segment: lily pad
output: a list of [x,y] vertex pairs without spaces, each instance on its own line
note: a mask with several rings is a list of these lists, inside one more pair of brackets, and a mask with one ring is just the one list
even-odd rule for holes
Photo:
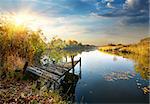
[[127,80],[131,79],[136,75],[134,74],[133,73],[128,71],[129,72],[112,72],[108,74],[105,75],[104,78],[106,81],[110,81],[123,80]]

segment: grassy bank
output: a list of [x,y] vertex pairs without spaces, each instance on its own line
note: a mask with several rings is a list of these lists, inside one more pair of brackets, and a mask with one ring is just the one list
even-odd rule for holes
[[139,42],[135,44],[131,44],[127,45],[119,44],[115,45],[117,44],[110,44],[105,46],[99,47],[99,50],[107,52],[119,53],[117,52],[121,53],[125,53],[123,54],[128,53],[130,53],[139,55],[148,56],[150,55],[149,53],[150,47],[150,37],[146,38],[143,39]]

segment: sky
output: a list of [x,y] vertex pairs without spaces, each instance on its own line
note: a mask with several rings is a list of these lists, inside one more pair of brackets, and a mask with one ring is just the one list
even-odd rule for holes
[[149,33],[149,0],[0,0],[0,12],[10,12],[17,15],[27,15],[26,18],[29,22],[28,25],[32,28],[34,27],[42,29],[44,34],[48,40],[55,36],[59,37],[63,39],[74,39],[80,42],[87,44],[101,45],[111,43],[123,43],[127,44],[136,42],[145,37],[148,37]]

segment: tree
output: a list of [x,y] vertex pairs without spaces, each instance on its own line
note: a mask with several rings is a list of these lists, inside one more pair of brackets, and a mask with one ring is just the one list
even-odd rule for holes
[[62,39],[55,37],[53,37],[51,41],[49,43],[49,48],[52,49],[63,49],[66,45],[65,41],[62,40]]
[[34,64],[35,59],[37,59],[42,53],[45,49],[46,48],[46,44],[41,37],[42,33],[42,32],[38,30],[39,31],[33,31],[29,29],[25,26],[21,25],[20,26],[16,26],[10,19],[9,21],[9,17],[5,16],[7,17],[2,16],[4,17],[0,18],[0,70],[7,72],[11,70],[22,69],[26,61],[27,63],[28,61],[29,65]]

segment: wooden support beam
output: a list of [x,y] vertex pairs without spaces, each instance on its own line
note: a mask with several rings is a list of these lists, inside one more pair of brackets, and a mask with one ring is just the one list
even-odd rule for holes
[[55,82],[54,84],[54,91],[55,89]]
[[28,62],[26,62],[23,68],[23,74],[25,74],[26,69],[28,66]]
[[81,66],[81,56],[79,60],[80,62],[80,68]]
[[81,56],[79,60],[80,62],[80,68],[79,66],[80,70],[79,77],[81,80]]
[[66,60],[66,63],[68,61],[67,58],[67,56],[65,56]]
[[74,56],[71,56],[71,59],[73,72],[74,74]]

